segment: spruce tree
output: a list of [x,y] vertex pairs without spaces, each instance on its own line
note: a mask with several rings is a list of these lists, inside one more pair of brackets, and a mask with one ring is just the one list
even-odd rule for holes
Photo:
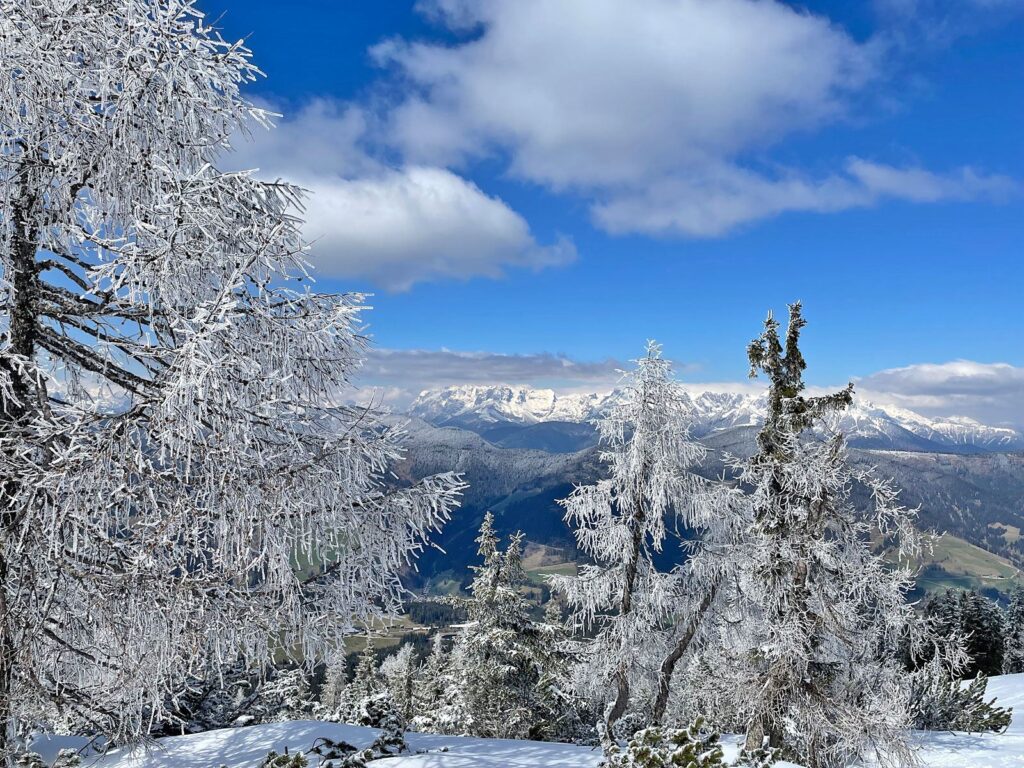
[[1024,587],[1017,586],[1013,591],[1004,621],[1005,633],[1005,642],[1002,672],[1006,674],[1024,673]]
[[336,720],[338,713],[344,702],[345,692],[347,685],[347,666],[345,656],[339,652],[328,662],[325,673],[325,679],[321,689],[318,715],[320,719]]
[[1004,654],[1004,632],[1002,611],[996,603],[973,590],[960,593],[961,614],[961,631],[966,640],[966,648],[970,661],[968,668],[963,671],[963,676],[972,678],[979,674],[992,675],[1002,673]]
[[452,685],[451,654],[445,650],[443,636],[437,632],[432,639],[430,652],[424,662],[418,682],[413,695],[414,711],[413,726],[418,730],[446,733],[453,731],[456,718],[452,717],[451,700],[445,696]]
[[[852,384],[831,396],[806,397],[803,376],[806,364],[798,344],[805,323],[799,302],[790,306],[789,325],[783,346],[777,322],[770,313],[760,336],[747,349],[753,377],[762,371],[769,379],[767,418],[757,437],[757,452],[740,466],[740,482],[749,489],[754,518],[742,549],[746,566],[741,590],[747,605],[746,639],[750,681],[741,693],[752,711],[745,744],[748,753],[761,749],[765,735],[771,748],[781,748],[812,768],[846,765],[851,760],[873,756],[884,761],[912,760],[906,731],[910,718],[903,670],[893,656],[880,651],[897,646],[901,634],[912,625],[913,612],[903,599],[912,582],[907,568],[892,568],[871,550],[870,533],[880,533],[904,559],[917,551],[912,514],[898,503],[898,494],[886,483],[849,468],[842,434],[815,433],[853,402]],[[854,483],[865,484],[873,502],[869,510],[854,510],[848,495]]]
[[406,642],[394,654],[387,657],[381,664],[381,674],[388,690],[404,723],[410,722],[415,713],[415,695],[418,682],[419,668],[413,646]]
[[[997,604],[974,591],[965,591],[948,589],[943,592],[930,596],[925,603],[923,612],[936,637],[948,642],[954,641],[960,644],[965,655],[964,663],[954,670],[960,678],[973,678],[979,674],[994,675],[1003,672],[1005,640],[1004,615]],[[931,650],[926,648],[919,662],[931,659]]]
[[483,564],[475,567],[468,610],[470,620],[459,633],[453,651],[453,680],[448,692],[456,702],[460,731],[477,736],[496,738],[527,738],[544,718],[544,698],[542,691],[552,652],[542,626],[531,618],[529,605],[518,589],[526,581],[521,560],[522,534],[513,535],[505,552],[500,551],[492,514],[487,512],[477,540]]
[[359,655],[352,681],[346,686],[339,709],[339,721],[353,724],[358,724],[365,702],[383,691],[383,685],[379,672],[376,650],[371,636],[367,635],[364,648]]

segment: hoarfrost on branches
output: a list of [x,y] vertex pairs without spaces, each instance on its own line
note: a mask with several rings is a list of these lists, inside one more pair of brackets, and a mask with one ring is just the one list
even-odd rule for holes
[[609,476],[592,485],[580,486],[563,502],[566,522],[573,526],[580,550],[595,561],[582,567],[576,577],[550,577],[551,587],[564,595],[572,611],[570,621],[576,631],[597,628],[593,639],[585,642],[586,666],[601,684],[614,686],[614,698],[606,707],[603,725],[606,747],[612,737],[612,727],[626,712],[632,690],[674,639],[684,650],[689,639],[671,634],[674,616],[704,609],[720,575],[709,550],[695,553],[685,568],[664,572],[655,567],[655,554],[661,551],[667,536],[666,519],[670,515],[686,527],[721,529],[729,494],[691,472],[705,457],[705,449],[688,438],[691,418],[686,399],[658,345],[650,341],[645,355],[626,379],[623,396],[598,422],[604,460]]
[[[138,736],[160,717],[171,686],[209,658],[267,661],[280,648],[317,660],[357,621],[393,606],[401,590],[397,571],[456,503],[460,482],[448,475],[429,478],[411,489],[386,491],[388,464],[400,456],[399,431],[377,423],[368,412],[336,404],[362,357],[361,295],[321,295],[300,284],[308,275],[299,230],[302,192],[291,186],[218,170],[218,157],[247,125],[268,123],[268,115],[245,100],[238,89],[260,75],[243,44],[223,41],[189,0],[0,0],[0,673],[0,723],[29,719],[85,723],[122,740]],[[0,753],[7,749],[9,731],[0,727]]]
[[[829,419],[852,403],[852,386],[823,397],[805,397],[802,375],[806,365],[799,348],[799,336],[805,324],[800,303],[792,304],[784,346],[777,321],[769,314],[762,335],[748,347],[752,376],[763,371],[770,380],[768,416],[758,436],[758,451],[749,460],[737,463],[740,482],[749,489],[755,519],[742,543],[740,595],[746,614],[743,624],[747,680],[742,687],[750,712],[746,750],[758,751],[767,735],[769,746],[790,751],[798,760],[816,768],[828,768],[871,756],[884,764],[912,764],[915,758],[909,739],[910,712],[905,672],[894,651],[919,624],[904,596],[913,584],[909,561],[920,550],[912,511],[900,505],[898,492],[887,482],[849,467],[842,434],[829,434]],[[850,500],[851,487],[858,482],[870,491],[871,507],[857,510]],[[898,560],[894,566],[874,551],[871,536],[884,540]],[[910,637],[915,648],[924,638]]]

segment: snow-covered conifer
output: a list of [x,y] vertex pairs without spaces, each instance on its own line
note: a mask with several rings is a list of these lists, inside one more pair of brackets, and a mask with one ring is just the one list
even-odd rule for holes
[[1024,672],[1024,587],[1017,586],[1012,592],[1010,602],[1005,615],[1004,626],[1005,642],[1002,673],[1009,674]]
[[921,730],[966,731],[971,732],[1002,731],[1010,724],[1012,713],[1011,709],[997,706],[996,699],[984,700],[988,679],[983,673],[969,681],[963,681],[952,676],[940,657],[936,656],[910,676],[911,690],[910,707],[913,717],[914,727]]
[[659,726],[648,727],[633,734],[624,749],[614,746],[607,764],[610,768],[674,768],[681,766],[688,768],[725,768],[724,754],[719,742],[719,735],[707,726],[703,720],[698,719],[687,727],[679,729],[663,728]]
[[473,597],[467,603],[469,622],[458,632],[452,652],[452,677],[446,693],[452,700],[447,716],[456,723],[458,731],[478,736],[498,738],[542,737],[542,725],[549,716],[544,709],[546,678],[550,659],[556,651],[549,642],[543,625],[530,617],[530,606],[519,590],[525,579],[521,558],[521,533],[512,536],[504,553],[500,550],[492,513],[487,512],[477,540],[483,565],[474,567],[475,575],[470,588]]
[[423,663],[417,686],[414,691],[414,714],[412,725],[415,730],[442,733],[451,733],[457,730],[456,722],[461,718],[453,709],[455,703],[451,697],[445,696],[453,684],[452,654],[445,649],[443,636],[438,632],[432,639],[430,652]]
[[358,657],[352,679],[344,688],[340,698],[340,702],[334,715],[331,719],[346,723],[357,724],[363,711],[364,702],[377,695],[384,692],[384,685],[380,675],[376,649],[371,636],[367,635],[365,645]]
[[396,653],[385,658],[381,665],[381,675],[399,713],[405,723],[410,722],[415,713],[415,695],[418,682],[419,668],[413,646],[405,642]]
[[[1003,671],[1006,627],[1004,613],[996,603],[973,591],[948,589],[931,595],[924,601],[923,618],[934,637],[942,639],[944,649],[952,639],[959,644],[963,657],[963,663],[955,667],[956,676],[962,678],[972,678],[979,674],[999,674]],[[914,668],[931,659],[937,649],[926,645],[918,657],[908,659],[909,665]]]
[[[585,667],[614,688],[604,713],[604,734],[610,734],[613,724],[625,714],[635,682],[657,664],[669,648],[671,619],[682,615],[698,622],[697,612],[706,609],[719,576],[711,566],[667,573],[655,567],[655,554],[661,551],[666,538],[666,514],[678,515],[683,524],[698,527],[713,520],[715,513],[710,486],[690,471],[703,460],[706,451],[688,437],[690,415],[687,401],[659,347],[652,341],[625,383],[624,395],[598,422],[604,463],[608,466],[609,477],[591,485],[577,487],[563,503],[566,521],[573,526],[580,550],[595,562],[581,567],[576,576],[551,576],[551,587],[564,596],[572,612],[570,622],[575,630],[597,630],[586,646]],[[678,656],[668,662],[664,678],[670,680]],[[689,640],[681,635],[675,638],[681,656]]]
[[[190,0],[0,0],[0,514],[0,754],[13,718],[84,721],[120,741],[140,736],[162,717],[166,693],[209,655],[227,659],[240,652],[256,668],[294,647],[310,665],[338,646],[355,621],[397,606],[401,592],[396,574],[457,501],[458,481],[445,474],[392,493],[382,483],[388,465],[400,455],[399,432],[337,401],[363,356],[361,296],[319,294],[310,290],[300,231],[300,189],[219,168],[221,154],[252,125],[267,125],[269,115],[244,99],[239,89],[259,75],[244,44],[224,42]],[[292,566],[297,553],[310,565],[303,578]]]
[[313,714],[315,706],[310,687],[309,677],[303,667],[274,671],[263,684],[258,687],[258,704],[250,712],[254,717],[256,722],[276,722],[311,718]]
[[[752,710],[746,741],[747,751],[759,750],[767,734],[770,747],[784,747],[813,768],[843,765],[869,755],[891,763],[912,758],[906,735],[910,717],[904,671],[890,650],[915,623],[904,595],[913,583],[908,568],[890,565],[872,551],[871,534],[881,535],[901,559],[917,553],[912,513],[898,503],[898,493],[887,483],[848,467],[842,434],[820,437],[812,428],[829,429],[828,419],[852,403],[852,386],[825,397],[805,397],[803,375],[806,365],[798,343],[805,322],[799,302],[791,306],[784,348],[776,320],[769,314],[763,333],[748,347],[752,376],[763,371],[769,379],[767,420],[758,435],[756,454],[741,464],[740,482],[749,489],[754,518],[743,548],[746,572],[740,586],[749,611],[744,623],[750,679],[739,691]],[[854,509],[849,497],[853,483],[865,484],[873,501],[869,509]]]
[[207,666],[204,674],[186,679],[170,696],[171,701],[164,707],[169,715],[148,735],[157,736],[198,732],[254,722],[255,718],[248,713],[258,698],[257,679],[259,670],[248,670],[244,659],[235,659],[232,663],[223,665],[211,661]]
[[317,711],[319,719],[336,720],[337,714],[342,706],[348,681],[347,663],[344,653],[338,653],[331,658],[326,665],[324,682],[321,687],[319,704]]

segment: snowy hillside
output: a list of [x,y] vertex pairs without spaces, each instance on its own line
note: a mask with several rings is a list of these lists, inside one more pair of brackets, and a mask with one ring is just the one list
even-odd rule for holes
[[[456,426],[483,434],[502,424],[531,425],[548,422],[582,423],[594,419],[618,396],[617,392],[561,395],[550,389],[504,386],[455,386],[422,392],[410,406],[410,414],[437,426]],[[859,398],[838,424],[855,446],[874,449],[972,453],[976,452],[1024,450],[1024,436],[1012,429],[986,425],[966,417],[927,417],[909,410],[887,405],[877,405]],[[693,414],[693,433],[699,437],[732,428],[757,425],[763,419],[765,396],[705,391],[687,395]]]
[[[378,732],[371,729],[327,723],[298,721],[292,722],[213,731],[199,734],[159,739],[149,750],[116,750],[107,755],[86,759],[83,764],[95,768],[247,768],[256,768],[269,751],[307,751],[320,737],[347,741],[357,746],[365,746],[372,742]],[[383,768],[591,768],[599,763],[601,753],[586,747],[535,742],[491,740],[409,733],[408,740],[413,754],[375,762]],[[921,757],[924,768],[1020,768],[1024,763],[1024,674],[993,677],[989,682],[987,699],[995,695],[1001,705],[1014,707],[1014,721],[1003,734],[920,733]],[[50,760],[66,739],[48,743],[37,743],[33,746]],[[726,758],[736,756],[738,738],[725,736]]]

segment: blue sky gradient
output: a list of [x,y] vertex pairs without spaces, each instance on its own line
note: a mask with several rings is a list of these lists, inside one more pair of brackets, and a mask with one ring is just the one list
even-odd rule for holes
[[[420,96],[434,108],[439,99],[409,66],[369,52],[382,41],[419,42],[452,50],[493,34],[498,15],[463,27],[439,19],[435,7],[391,0],[382,3],[209,0],[201,5],[231,39],[245,36],[268,77],[248,90],[292,119],[315,100],[327,100],[337,116],[352,106],[371,120],[358,142],[359,162],[341,161],[336,175],[347,183],[423,164],[443,169],[487,198],[495,198],[528,229],[523,257],[497,257],[493,268],[477,266],[397,287],[369,269],[329,268],[319,282],[321,289],[372,291],[371,333],[377,346],[392,350],[446,350],[528,356],[553,352],[573,361],[627,360],[640,352],[646,338],[657,338],[691,381],[741,381],[746,374],[745,347],[770,307],[780,312],[788,301],[803,299],[810,325],[805,338],[810,382],[828,386],[889,369],[962,360],[1009,364],[1009,377],[983,369],[993,390],[984,397],[1007,399],[973,415],[1020,425],[1020,407],[1006,404],[1024,392],[1024,269],[1020,264],[1024,243],[1024,146],[1024,4],[1013,0],[962,2],[892,0],[869,3],[812,2],[793,6],[801,16],[827,24],[845,47],[870,52],[873,70],[866,80],[842,86],[841,108],[822,117],[789,123],[764,143],[748,137],[713,159],[773,179],[792,173],[808,180],[844,177],[850,157],[900,171],[931,174],[925,185],[827,211],[799,210],[761,214],[711,233],[677,227],[608,226],[595,212],[601,203],[624,195],[624,185],[604,187],[578,178],[562,184],[520,169],[529,146],[505,138],[499,125],[482,145],[453,156],[377,135],[406,100]],[[942,410],[941,396],[919,381],[900,403]],[[243,159],[288,177],[287,160],[260,154],[259,146]],[[398,381],[380,373],[380,383],[413,388],[437,381]],[[659,179],[630,179],[630,194],[655,187]],[[568,249],[550,257],[558,265],[537,267],[560,242]],[[672,184],[686,179],[688,159],[672,174]],[[757,4],[728,0],[738,15]],[[477,125],[472,115],[459,113],[465,125]]]

